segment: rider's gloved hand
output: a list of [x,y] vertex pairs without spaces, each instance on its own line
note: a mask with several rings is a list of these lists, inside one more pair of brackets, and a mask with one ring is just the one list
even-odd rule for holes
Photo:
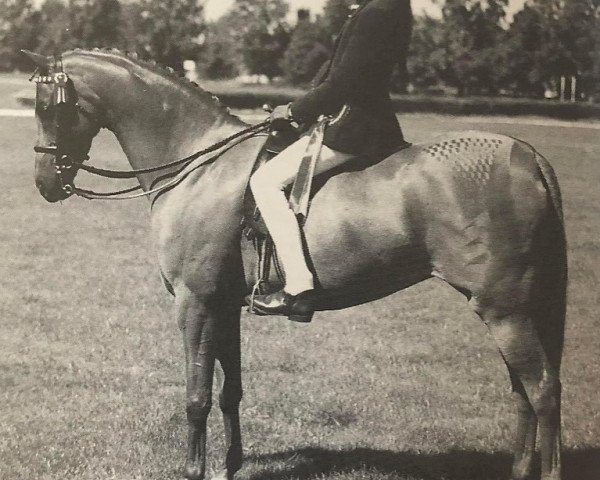
[[273,130],[282,130],[288,127],[293,120],[290,109],[289,105],[280,105],[274,108],[270,115],[271,126]]

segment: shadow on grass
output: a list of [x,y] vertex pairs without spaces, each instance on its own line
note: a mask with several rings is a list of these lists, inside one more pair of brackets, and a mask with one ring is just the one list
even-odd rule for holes
[[[388,476],[393,478],[412,477],[430,480],[492,480],[509,478],[512,457],[507,453],[489,453],[474,451],[454,450],[446,453],[424,454],[413,452],[398,452],[360,448],[348,450],[335,450],[320,448],[302,448],[269,454],[253,456],[247,459],[258,464],[248,478],[250,480],[286,480],[291,479],[306,480],[328,475],[364,472]],[[600,448],[590,448],[564,452],[563,480],[600,480]]]

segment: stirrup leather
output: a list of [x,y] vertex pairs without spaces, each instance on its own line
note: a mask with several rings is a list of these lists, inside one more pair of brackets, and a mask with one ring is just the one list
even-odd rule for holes
[[285,283],[285,275],[277,254],[272,238],[269,235],[263,238],[255,236],[252,238],[254,249],[258,257],[256,281],[252,289],[250,311],[253,312],[253,300],[256,295],[261,295],[270,293],[274,290],[271,286],[269,282],[272,267],[274,268],[279,281],[283,286]]

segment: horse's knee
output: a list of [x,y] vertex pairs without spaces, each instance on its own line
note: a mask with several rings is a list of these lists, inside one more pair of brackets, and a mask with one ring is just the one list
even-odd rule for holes
[[554,416],[560,412],[561,392],[561,384],[558,378],[552,375],[544,378],[544,379],[530,396],[530,401],[537,416],[542,417]]
[[224,387],[221,391],[219,395],[219,407],[223,413],[233,413],[237,412],[238,408],[243,396],[243,392],[241,388],[232,388]]
[[533,414],[533,408],[530,402],[525,393],[517,392],[513,392],[513,397],[515,401],[516,408],[518,413],[522,415],[529,415]]
[[190,396],[187,400],[186,409],[187,417],[189,422],[201,422],[206,421],[212,406],[211,398],[206,398],[199,396]]

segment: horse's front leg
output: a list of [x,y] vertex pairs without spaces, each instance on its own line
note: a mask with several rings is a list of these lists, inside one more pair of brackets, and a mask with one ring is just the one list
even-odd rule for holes
[[176,293],[178,321],[183,334],[186,361],[187,399],[186,408],[188,423],[188,448],[185,469],[185,477],[191,480],[204,480],[206,465],[206,441],[207,419],[212,405],[212,388],[215,358],[215,330],[217,322],[216,316],[212,313],[208,301],[188,291]]
[[239,414],[239,407],[242,397],[240,336],[240,309],[235,302],[229,302],[230,311],[226,312],[226,316],[219,322],[217,355],[222,369],[222,383],[219,398],[219,405],[223,415],[226,449],[224,468],[214,476],[212,480],[232,480],[236,472],[241,468],[243,456]]

